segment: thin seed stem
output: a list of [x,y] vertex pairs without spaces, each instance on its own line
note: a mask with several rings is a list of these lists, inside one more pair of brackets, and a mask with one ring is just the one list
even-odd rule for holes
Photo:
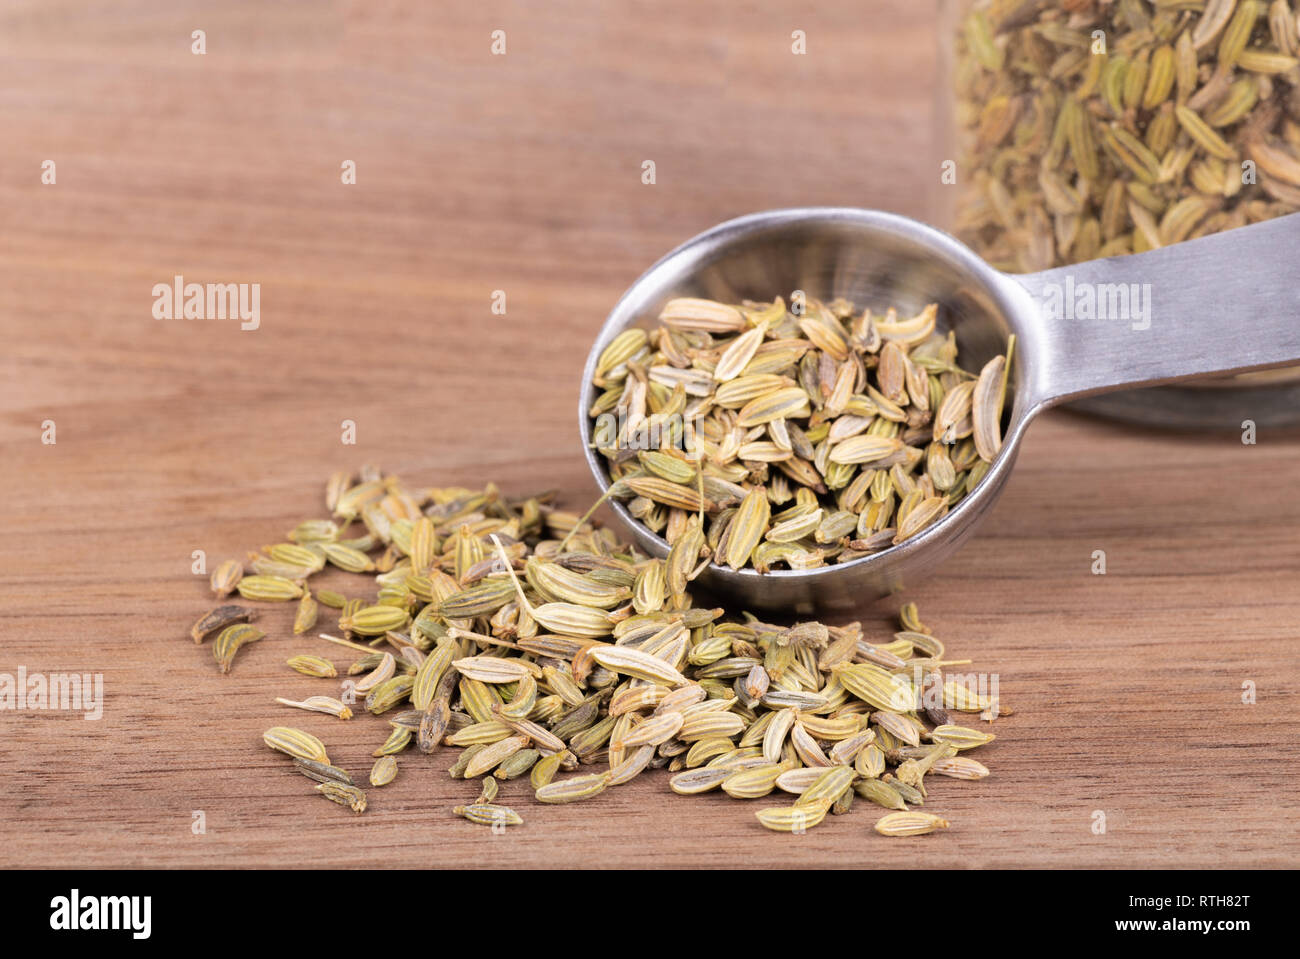
[[571,529],[562,541],[558,551],[561,555],[565,552],[571,539],[587,522],[599,507],[609,498],[613,491],[615,485],[611,483],[610,487],[598,498],[583,516]]
[[333,636],[329,634],[319,633],[318,637],[328,641],[366,653],[372,653],[376,651],[372,647],[355,643],[348,640]]

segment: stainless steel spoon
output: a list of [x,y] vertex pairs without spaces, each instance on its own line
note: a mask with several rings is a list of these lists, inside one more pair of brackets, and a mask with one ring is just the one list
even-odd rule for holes
[[[611,484],[603,460],[591,445],[594,368],[604,347],[625,327],[654,319],[668,299],[689,295],[729,302],[766,300],[798,290],[824,301],[842,295],[857,304],[915,312],[931,302],[939,302],[941,323],[955,331],[963,367],[976,370],[1005,348],[1009,334],[1018,336],[1008,394],[1009,418],[1002,448],[983,481],[941,520],[900,545],[862,559],[807,571],[754,572],[710,565],[695,584],[753,609],[782,609],[798,614],[852,606],[898,590],[930,570],[962,544],[994,505],[1013,466],[1027,425],[1041,412],[1067,399],[1203,376],[1263,369],[1300,362],[1300,213],[1142,254],[1094,261],[1035,274],[1012,276],[995,270],[950,235],[900,215],[849,208],[797,208],[758,213],[725,222],[689,240],[659,260],[628,289],[607,317],[586,364],[578,410],[586,459],[603,492]],[[669,546],[616,503],[611,504],[640,546],[652,555],[665,557]],[[1101,318],[1085,318],[1090,294]]]

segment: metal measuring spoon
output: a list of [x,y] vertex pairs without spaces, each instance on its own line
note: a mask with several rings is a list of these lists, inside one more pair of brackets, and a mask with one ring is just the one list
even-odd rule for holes
[[[894,305],[902,316],[938,301],[941,327],[955,330],[962,367],[975,371],[1005,349],[1010,333],[1018,337],[1009,380],[1003,447],[982,481],[940,520],[901,544],[864,558],[805,571],[732,569],[710,564],[695,584],[753,609],[781,609],[797,614],[852,606],[898,590],[934,567],[960,546],[993,507],[1012,468],[1026,427],[1041,411],[1074,398],[1178,380],[1300,363],[1300,213],[1146,253],[1093,261],[1029,275],[1009,275],[994,269],[949,235],[903,216],[851,208],[796,208],[759,213],[725,222],[691,239],[660,259],[627,290],[607,317],[585,366],[579,411],[585,456],[603,493],[611,483],[603,460],[591,446],[594,371],[601,352],[618,333],[639,321],[653,321],[669,298],[688,296],[724,301],[765,300],[797,290],[826,301],[838,296],[882,310]],[[645,552],[664,558],[669,545],[630,515],[622,503],[610,503]],[[1078,318],[1089,292],[1099,294],[1108,318]],[[1125,285],[1130,295],[1128,316],[1114,316],[1121,308],[1116,283]]]

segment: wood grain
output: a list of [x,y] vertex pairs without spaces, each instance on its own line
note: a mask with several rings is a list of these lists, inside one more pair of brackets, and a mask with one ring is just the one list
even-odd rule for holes
[[[995,773],[983,783],[936,782],[929,805],[955,822],[950,832],[907,843],[882,840],[864,808],[799,838],[766,834],[746,806],[724,798],[677,799],[659,773],[582,806],[541,808],[506,784],[528,825],[499,837],[450,815],[473,790],[446,777],[446,757],[409,756],[363,818],[321,802],[258,738],[282,714],[272,697],[319,690],[282,666],[286,656],[318,646],[288,637],[289,609],[267,612],[272,638],[247,651],[229,677],[185,637],[209,596],[189,567],[196,548],[215,562],[268,542],[319,506],[328,473],[375,461],[422,484],[496,483],[514,493],[555,486],[577,507],[594,491],[579,453],[573,407],[583,358],[606,310],[642,269],[680,240],[732,215],[783,205],[855,204],[927,217],[935,203],[935,3],[502,3],[81,3],[20,0],[0,11],[0,452],[4,468],[0,670],[102,672],[107,700],[100,722],[61,712],[0,712],[0,862],[7,866],[488,866],[1290,866],[1300,851],[1295,797],[1300,436],[1161,435],[1057,413],[1034,425],[998,511],[966,549],[910,594],[953,652],[998,675],[1005,700],[1017,709],[981,757]],[[179,273],[192,281],[261,283],[262,327],[247,333],[230,321],[154,321],[151,288]],[[364,715],[349,723],[306,720],[348,769],[365,771],[384,725]],[[868,630],[887,631],[892,606],[863,609]],[[489,56],[489,33],[507,30],[508,55]],[[809,56],[790,55],[791,30],[807,31]],[[342,420],[357,421],[358,445],[340,444]],[[191,30],[206,30],[207,55],[190,54]],[[357,162],[357,185],[340,183],[340,163]],[[44,159],[57,162],[57,184],[39,182]],[[1108,575],[1090,573],[1096,549],[1106,550]],[[508,295],[505,317],[488,309],[496,289]],[[657,184],[640,182],[644,159],[657,162]],[[45,419],[57,423],[57,444],[40,442]],[[193,811],[205,812],[206,834],[191,834]],[[1241,703],[1245,682],[1257,684],[1257,704]]]

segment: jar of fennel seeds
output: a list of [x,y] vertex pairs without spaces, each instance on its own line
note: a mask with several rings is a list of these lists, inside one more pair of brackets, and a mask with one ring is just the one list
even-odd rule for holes
[[[943,225],[996,267],[1011,272],[1031,272],[1108,256],[1136,253],[1300,211],[1300,0],[941,0],[943,122],[951,137],[945,147],[956,182],[941,189]],[[1269,426],[1300,422],[1300,369],[1288,368],[1107,395],[1074,403],[1076,408],[1152,426],[1238,428],[1245,418]],[[1251,336],[1249,328],[1224,330],[1224,336]]]

